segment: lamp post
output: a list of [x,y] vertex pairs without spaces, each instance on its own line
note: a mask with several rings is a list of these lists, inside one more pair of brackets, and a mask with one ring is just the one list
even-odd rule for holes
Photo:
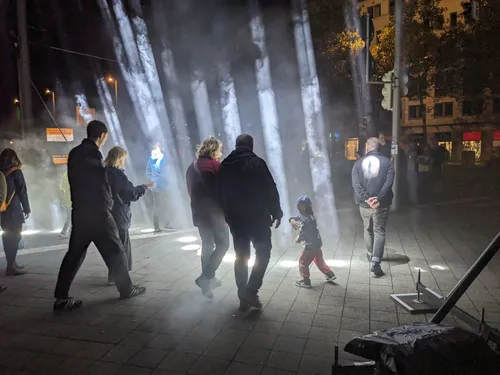
[[115,105],[117,105],[118,99],[118,86],[117,79],[113,77],[110,75],[108,75],[106,79],[107,82],[110,83],[114,83],[115,97]]
[[52,99],[53,113],[54,118],[56,114],[55,97],[55,92],[50,90],[51,89],[46,89],[45,92],[46,95],[51,95]]

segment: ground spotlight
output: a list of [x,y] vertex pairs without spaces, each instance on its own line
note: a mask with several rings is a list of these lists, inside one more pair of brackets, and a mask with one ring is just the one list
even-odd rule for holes
[[448,268],[444,266],[438,265],[431,265],[430,267],[431,269],[440,270],[447,270]]
[[177,242],[186,243],[197,241],[198,238],[194,236],[183,236],[185,237],[181,237],[176,240]]
[[61,233],[62,229],[63,228],[57,228],[59,229],[55,229],[50,232],[56,234],[58,233]]
[[182,250],[187,251],[192,251],[201,249],[201,246],[197,244],[189,244],[181,247]]
[[347,261],[341,260],[327,259],[329,260],[325,260],[326,264],[332,267],[338,267],[340,268],[349,266],[349,262]]
[[36,234],[40,232],[39,230],[26,230],[21,232],[22,235],[32,235]]
[[144,233],[152,233],[154,232],[154,228],[146,228],[148,229],[143,229],[139,232]]
[[298,261],[293,261],[289,260],[287,261],[283,261],[279,263],[279,266],[286,268],[291,268],[298,267]]

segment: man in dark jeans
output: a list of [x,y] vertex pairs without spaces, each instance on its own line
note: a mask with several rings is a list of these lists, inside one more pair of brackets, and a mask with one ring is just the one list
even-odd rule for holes
[[364,157],[356,161],[353,167],[352,174],[352,183],[358,203],[360,207],[360,213],[363,220],[365,244],[368,252],[367,256],[371,264],[371,270],[377,278],[384,275],[380,265],[383,256],[385,244],[385,233],[389,210],[393,197],[392,187],[395,175],[394,169],[392,161],[378,152],[379,140],[373,137],[368,139],[366,143],[366,153]]
[[145,288],[133,285],[130,278],[122,243],[119,236],[117,227],[111,213],[113,202],[111,191],[108,184],[101,154],[99,150],[107,140],[108,133],[106,125],[99,121],[91,121],[87,127],[87,138],[83,140],[81,144],[70,151],[68,161],[68,175],[71,193],[72,207],[72,228],[68,250],[61,265],[55,291],[55,297],[54,310],[70,310],[82,306],[82,301],[68,296],[70,286],[86,255],[87,249],[91,242],[95,244],[111,273],[122,298],[131,298],[145,293]]
[[[251,306],[257,308],[262,308],[258,295],[270,258],[270,253],[272,248],[270,227],[276,222],[276,229],[280,224],[283,214],[280,205],[279,196],[275,182],[264,160],[253,153],[253,138],[247,134],[242,134],[237,137],[235,149],[221,164],[218,176],[218,193],[225,216],[233,237],[236,256],[235,263],[235,276],[240,302],[240,310],[246,310]],[[256,259],[249,279],[248,277],[248,263],[250,256],[250,246],[252,242],[256,252]]]
[[216,183],[216,177],[220,167],[220,163],[222,143],[217,138],[208,137],[199,148],[196,159],[188,168],[186,174],[187,189],[191,199],[191,205],[193,224],[198,228],[202,243],[201,257],[202,273],[195,281],[207,298],[213,298],[212,289],[221,285],[220,280],[215,279],[215,273],[222,261],[229,247],[229,232],[225,222],[223,213],[217,198]]

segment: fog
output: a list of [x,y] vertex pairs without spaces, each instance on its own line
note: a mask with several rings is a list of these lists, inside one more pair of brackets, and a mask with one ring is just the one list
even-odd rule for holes
[[[266,161],[277,184],[286,221],[296,210],[295,201],[300,196],[306,194],[312,197],[322,230],[336,237],[338,228],[332,167],[335,151],[332,147],[332,134],[343,127],[349,115],[340,101],[323,109],[320,84],[316,71],[305,2],[294,0],[287,6],[264,5],[256,0],[232,3],[219,1],[213,9],[192,0],[169,2],[153,1],[148,8],[142,9],[138,1],[133,3],[133,12],[127,11],[121,1],[114,1],[111,7],[107,1],[99,0],[101,15],[117,59],[116,74],[119,95],[116,99],[113,86],[105,80],[106,73],[97,63],[94,68],[94,90],[73,92],[79,83],[57,87],[57,126],[44,113],[38,116],[48,127],[74,128],[74,141],[66,143],[46,142],[43,134],[33,132],[14,144],[23,162],[33,214],[25,227],[33,229],[51,231],[62,227],[64,214],[60,207],[59,183],[66,166],[52,164],[52,155],[65,154],[85,137],[84,128],[76,123],[74,108],[79,105],[84,121],[89,121],[88,108],[96,108],[96,118],[105,122],[110,130],[110,139],[102,151],[104,157],[111,146],[118,145],[129,151],[126,173],[135,184],[147,182],[145,170],[152,142],[160,142],[167,158],[169,183],[172,189],[169,215],[175,228],[187,228],[192,226],[189,202],[185,185],[185,170],[194,159],[196,148],[205,137],[212,135],[221,138],[225,157],[233,149],[236,136],[243,131],[255,138],[255,152]],[[147,197],[134,205],[133,225],[145,229],[152,227],[151,208]],[[284,224],[280,232],[289,240],[290,226]]]

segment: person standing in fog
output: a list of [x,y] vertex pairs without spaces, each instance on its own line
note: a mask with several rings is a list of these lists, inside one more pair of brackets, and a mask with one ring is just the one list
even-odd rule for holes
[[[240,134],[236,140],[236,148],[231,153],[221,164],[218,177],[218,195],[233,238],[236,256],[234,265],[236,281],[240,303],[240,310],[245,310],[251,307],[262,308],[258,295],[269,262],[272,247],[270,227],[276,222],[276,229],[280,225],[283,214],[280,205],[279,194],[274,180],[264,160],[253,153],[254,142],[252,137],[247,134]],[[250,246],[252,242],[257,256],[249,279],[248,276],[248,262],[250,258]]]
[[71,196],[69,183],[67,171],[62,176],[59,187],[61,194],[61,203],[65,211],[66,215],[66,219],[60,234],[61,238],[68,238],[68,234],[71,226]]
[[13,149],[8,148],[3,150],[0,156],[0,170],[5,177],[7,189],[5,201],[7,206],[5,211],[1,213],[2,240],[7,263],[6,276],[17,276],[27,274],[25,267],[17,263],[16,259],[22,237],[21,234],[23,225],[31,213],[26,184],[22,170],[22,164],[17,154]]
[[385,234],[389,211],[389,208],[392,203],[393,196],[392,187],[394,180],[395,173],[392,161],[378,152],[379,140],[374,137],[367,139],[366,146],[366,152],[365,156],[355,162],[352,171],[352,185],[354,189],[359,206],[364,228],[364,238],[367,251],[367,257],[371,264],[371,270],[376,278],[384,275],[380,265],[382,260],[385,246]]
[[106,142],[108,135],[108,130],[104,123],[94,120],[87,125],[87,138],[83,140],[81,144],[70,151],[68,159],[68,175],[71,193],[72,207],[72,227],[68,251],[63,259],[59,273],[54,295],[56,300],[53,306],[54,310],[71,310],[82,305],[82,301],[68,296],[71,284],[85,257],[89,245],[93,242],[103,258],[116,284],[122,299],[134,297],[145,293],[146,288],[133,285],[127,267],[123,246],[119,236],[118,228],[112,215],[113,200],[102,159],[102,155],[99,150]]
[[[155,183],[155,187],[151,190],[151,194],[153,206],[153,220],[155,233],[160,233],[164,230],[172,230],[167,216],[172,214],[168,209],[168,204],[169,194],[168,196],[167,163],[166,156],[162,151],[160,144],[156,142],[153,146],[146,168],[146,175],[149,180],[150,181]],[[161,226],[163,224],[163,229]]]
[[[146,184],[135,186],[130,182],[124,172],[125,165],[128,154],[126,150],[118,146],[111,148],[104,162],[108,181],[112,193],[113,201],[112,215],[118,228],[119,236],[124,248],[127,259],[128,270],[132,271],[132,260],[131,245],[129,233],[129,229],[131,225],[131,202],[136,201],[144,195],[147,190],[154,187],[154,183],[150,182]],[[115,283],[110,270],[108,277],[108,283]]]
[[202,243],[201,258],[202,274],[195,281],[207,298],[213,298],[212,289],[221,285],[220,280],[216,279],[215,274],[223,259],[229,247],[229,232],[225,222],[223,213],[217,198],[216,181],[218,170],[219,172],[222,145],[221,141],[213,137],[208,137],[198,149],[197,158],[188,168],[186,174],[186,180],[188,192],[191,199],[191,207],[193,223],[198,228]]

